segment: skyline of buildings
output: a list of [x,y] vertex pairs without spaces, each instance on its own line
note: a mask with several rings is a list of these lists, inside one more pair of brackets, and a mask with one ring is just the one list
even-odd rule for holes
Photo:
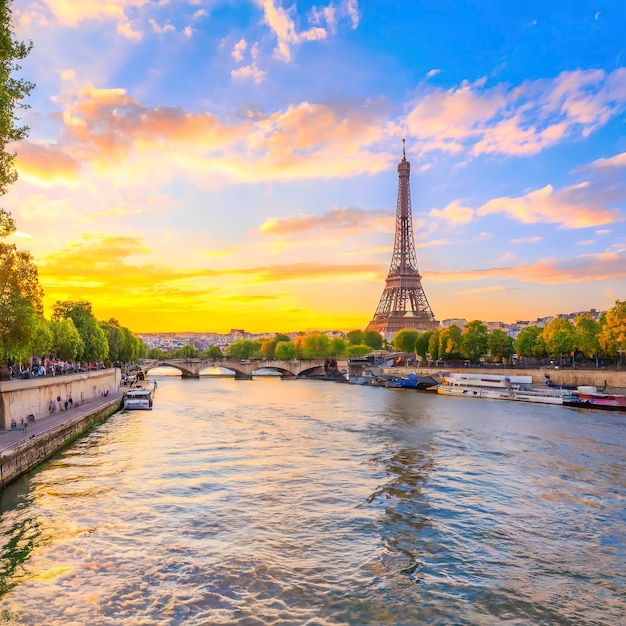
[[[144,342],[148,348],[158,348],[166,350],[175,350],[189,344],[201,350],[206,349],[212,346],[224,347],[242,339],[273,338],[277,332],[254,333],[248,332],[243,329],[232,329],[230,333],[198,332],[170,332],[136,333]],[[519,320],[512,324],[497,321],[483,322],[490,331],[496,328],[503,330],[514,339],[523,328],[530,326],[544,327],[551,321],[558,318],[573,321],[578,315],[588,315],[597,321],[603,312],[595,309],[587,310],[541,317],[534,320]],[[462,318],[449,318],[441,321],[439,328],[444,328],[455,324],[462,329],[469,320]],[[330,337],[347,335],[342,331],[310,331],[314,332],[322,332]],[[281,332],[291,339],[306,331]]]

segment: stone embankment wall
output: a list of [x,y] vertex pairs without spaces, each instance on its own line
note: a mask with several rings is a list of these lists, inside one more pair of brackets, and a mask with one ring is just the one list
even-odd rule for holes
[[0,429],[9,430],[12,418],[17,423],[31,413],[36,419],[49,414],[50,401],[55,402],[59,396],[63,403],[67,397],[71,396],[75,407],[86,401],[101,396],[110,391],[118,391],[121,379],[121,371],[117,368],[104,369],[69,375],[37,377],[32,379],[0,382]]
[[119,397],[109,402],[98,406],[98,408],[88,414],[78,415],[64,423],[43,432],[22,440],[3,451],[0,455],[0,487],[4,487],[10,482],[34,468],[69,443],[101,422],[120,409],[121,401]]
[[441,372],[450,372],[492,374],[508,376],[516,376],[523,375],[532,376],[533,385],[545,385],[545,375],[549,376],[552,383],[556,385],[593,385],[599,388],[605,387],[617,390],[626,390],[626,370],[610,370],[590,368],[578,369],[543,368],[539,369],[511,368],[453,368],[449,369],[433,368],[384,368],[384,372],[388,374],[403,372],[414,372],[418,374],[426,374],[435,375]]

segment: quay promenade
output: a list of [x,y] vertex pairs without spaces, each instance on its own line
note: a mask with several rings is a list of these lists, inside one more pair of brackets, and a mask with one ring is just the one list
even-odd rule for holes
[[122,394],[117,390],[113,390],[107,395],[89,399],[66,410],[56,411],[27,423],[26,432],[22,431],[19,421],[16,429],[0,430],[0,488],[37,466],[66,445],[95,426],[120,409]]

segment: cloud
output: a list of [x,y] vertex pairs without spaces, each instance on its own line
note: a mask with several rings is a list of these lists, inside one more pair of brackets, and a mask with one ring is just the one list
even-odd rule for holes
[[452,224],[466,224],[472,221],[474,217],[474,210],[470,208],[461,206],[459,201],[456,200],[443,209],[432,209],[429,211],[429,215],[434,218],[448,221]]
[[424,85],[425,91],[417,96],[404,121],[410,134],[419,140],[418,148],[421,152],[440,151],[455,154],[468,151],[475,156],[483,154],[499,154],[521,156],[533,155],[568,138],[586,137],[626,109],[626,68],[618,68],[608,74],[602,70],[580,70],[563,72],[554,78],[526,81],[514,87],[503,84],[485,88],[485,78],[471,83],[464,81],[460,86],[445,90]]
[[163,34],[169,32],[176,32],[176,27],[170,23],[168,21],[161,26],[156,20],[152,18],[147,21],[152,27],[153,30],[158,34]]
[[586,168],[596,168],[600,169],[609,168],[619,168],[626,167],[626,152],[623,152],[612,157],[606,158],[601,158],[594,161]]
[[[292,47],[306,42],[324,40],[328,33],[326,29],[319,26],[313,26],[305,30],[298,31],[294,20],[288,10],[276,5],[275,0],[258,0],[259,4],[263,10],[265,21],[277,38],[277,43],[274,54],[277,59],[287,62],[291,61],[292,55]],[[331,19],[333,24],[335,12],[327,7],[326,9],[314,9],[311,18],[319,21],[323,16],[326,20]],[[346,2],[341,5],[354,16],[356,2]]]
[[543,237],[539,236],[534,236],[532,237],[525,237],[512,239],[508,242],[511,244],[518,244],[537,243],[541,241],[542,241]]
[[[382,103],[372,102],[359,106],[354,103],[313,104],[306,102],[273,113],[231,117],[227,124],[210,112],[188,112],[176,107],[147,107],[123,89],[101,89],[89,84],[66,91],[52,100],[62,110],[55,116],[62,121],[57,144],[50,144],[49,149],[76,162],[93,176],[106,172],[107,180],[118,185],[136,185],[143,179],[164,183],[179,175],[205,188],[216,188],[230,182],[251,183],[323,177],[341,177],[386,170],[397,155],[389,155],[380,149],[390,131],[385,120],[387,109]],[[240,68],[240,79],[248,75],[255,80],[254,69]]]
[[559,224],[562,228],[583,228],[614,223],[623,219],[618,209],[607,209],[599,206],[600,199],[588,198],[589,193],[584,193],[586,182],[555,192],[551,184],[530,192],[520,197],[503,197],[492,199],[477,209],[477,215],[482,216],[502,213],[515,220],[527,224],[542,222]]
[[310,215],[300,214],[285,218],[269,218],[260,226],[260,231],[265,234],[278,236],[291,235],[301,235],[306,236],[312,233],[323,231],[347,231],[353,233],[361,233],[368,230],[376,232],[393,232],[395,227],[395,213],[387,210],[366,210],[350,208],[332,210],[320,215]]
[[240,41],[235,44],[231,53],[231,54],[236,61],[241,62],[244,58],[243,54],[246,50],[248,45],[245,39],[242,38]]
[[267,76],[267,72],[260,70],[255,63],[235,69],[231,71],[231,77],[236,80],[252,80],[255,84],[259,84],[263,82]]
[[496,293],[513,290],[511,289],[513,288],[502,285],[492,285],[488,286],[465,290],[454,292],[458,295],[479,295],[485,293]]
[[77,184],[81,170],[81,163],[70,155],[65,153],[57,145],[40,145],[26,141],[19,144],[17,163],[18,171],[21,177],[37,185],[64,184],[72,186]]
[[496,278],[549,285],[592,283],[607,280],[618,280],[626,277],[626,251],[612,253],[587,254],[569,258],[559,259],[543,259],[531,264],[521,264],[513,266],[479,269],[467,269],[455,271],[427,271],[428,280],[434,282],[456,282]]

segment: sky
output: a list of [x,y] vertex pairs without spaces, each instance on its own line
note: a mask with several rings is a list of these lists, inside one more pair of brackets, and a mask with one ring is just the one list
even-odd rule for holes
[[22,117],[31,134],[15,146],[19,179],[1,201],[18,222],[14,242],[34,255],[45,294],[46,315],[57,300],[89,300],[98,320],[114,318],[135,332],[276,332],[365,329],[383,292],[393,249],[399,161],[406,138],[417,258],[424,291],[436,318],[511,322],[592,309],[605,310],[626,297],[626,6],[613,0],[503,2],[499,0],[80,0],[13,0],[15,36],[34,44],[18,75],[36,84]]

